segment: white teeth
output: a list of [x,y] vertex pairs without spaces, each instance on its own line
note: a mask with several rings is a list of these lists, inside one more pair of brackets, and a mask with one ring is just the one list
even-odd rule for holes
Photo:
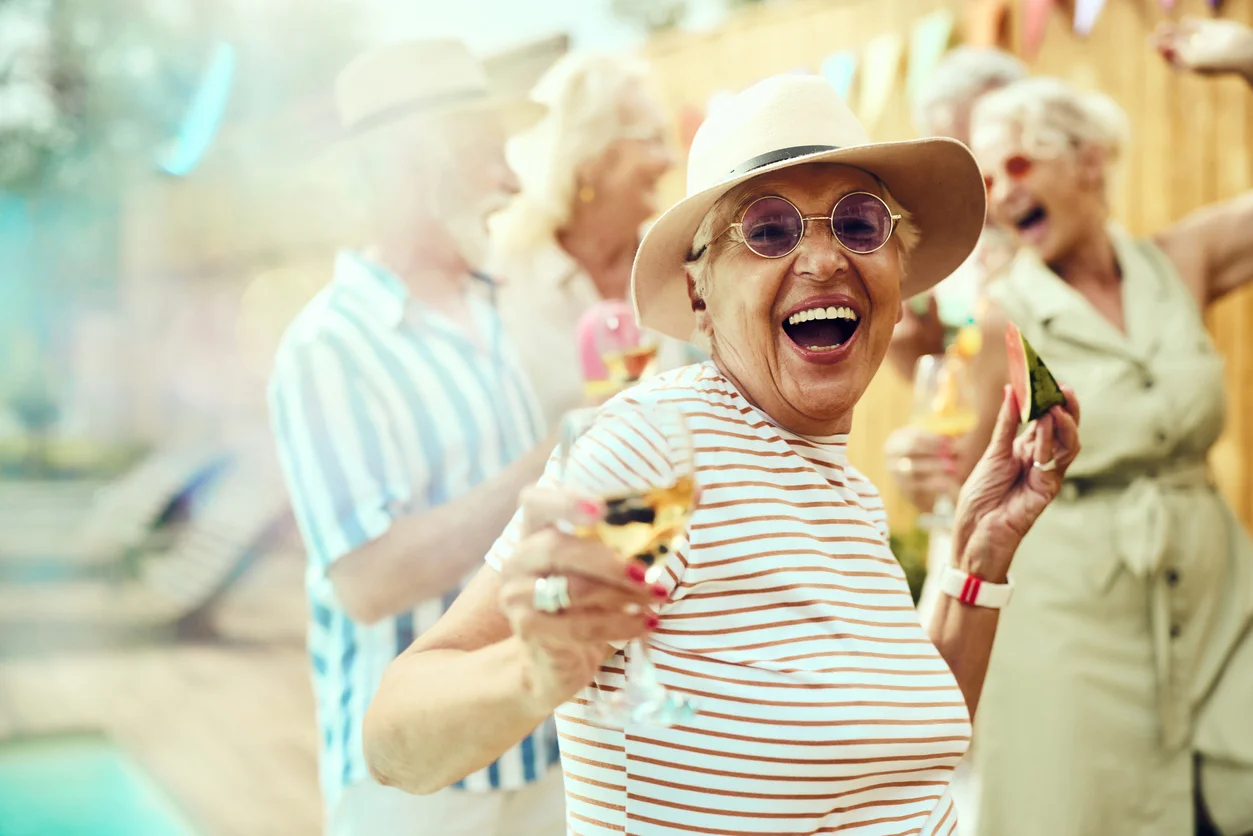
[[817,307],[798,312],[788,318],[788,324],[794,325],[804,321],[833,319],[842,319],[857,322],[858,318],[855,312],[850,307],[841,307],[832,306],[828,307]]
[[806,350],[814,352],[821,352],[832,351],[840,347],[840,345],[835,345],[831,346],[807,346]]

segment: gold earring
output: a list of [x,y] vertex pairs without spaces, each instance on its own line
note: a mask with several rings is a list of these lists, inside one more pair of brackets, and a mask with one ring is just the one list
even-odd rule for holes
[[584,185],[578,191],[579,200],[584,203],[590,203],[595,199],[596,195],[595,189],[593,187]]

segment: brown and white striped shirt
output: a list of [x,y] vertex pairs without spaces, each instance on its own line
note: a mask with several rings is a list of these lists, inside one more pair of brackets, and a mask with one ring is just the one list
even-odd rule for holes
[[[648,645],[664,686],[698,697],[702,711],[689,725],[666,729],[635,725],[621,731],[591,723],[587,703],[596,696],[591,686],[557,712],[570,834],[848,834],[948,836],[957,826],[947,786],[971,736],[968,712],[956,681],[919,623],[902,570],[888,548],[885,512],[876,488],[846,462],[846,437],[803,438],[783,430],[745,400],[711,363],[665,373],[610,402],[570,455],[619,483],[606,486],[606,494],[639,490],[631,473],[646,467],[649,427],[638,427],[640,412],[615,410],[616,403],[673,404],[685,413],[694,438],[697,481],[703,491],[686,538],[670,556],[663,581],[674,589]],[[622,684],[625,660],[621,651],[603,665],[596,684],[609,690]],[[516,517],[487,558],[496,568],[511,555],[520,524]]]

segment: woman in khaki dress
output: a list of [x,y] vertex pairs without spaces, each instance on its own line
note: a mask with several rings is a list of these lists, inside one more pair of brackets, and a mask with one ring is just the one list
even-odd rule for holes
[[[1021,250],[1006,274],[991,286],[978,377],[992,403],[1007,378],[1003,334],[1006,319],[1015,322],[1060,380],[1074,387],[1084,405],[1083,452],[1069,473],[1061,495],[1024,540],[1014,568],[1015,598],[1003,615],[974,736],[972,755],[980,791],[976,811],[962,811],[984,836],[1120,836],[1134,834],[1248,834],[1253,828],[1253,544],[1211,482],[1205,458],[1224,426],[1223,365],[1203,326],[1204,308],[1253,278],[1253,193],[1205,209],[1149,240],[1136,240],[1108,219],[1107,185],[1124,143],[1126,119],[1115,103],[1100,94],[1082,93],[1055,79],[1029,79],[988,95],[976,105],[972,145],[989,185],[989,217],[1014,233]],[[1201,25],[1199,37],[1246,38],[1245,63],[1227,66],[1253,80],[1253,36],[1247,29],[1216,31]],[[1174,46],[1167,56],[1186,66],[1189,57]],[[978,449],[987,435],[976,433],[968,446]]]

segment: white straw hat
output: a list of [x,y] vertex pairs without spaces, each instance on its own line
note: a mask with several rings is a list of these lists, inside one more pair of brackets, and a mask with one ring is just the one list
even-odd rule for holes
[[858,167],[877,177],[910,214],[921,236],[909,259],[901,297],[908,298],[932,287],[962,264],[973,249],[984,225],[986,193],[980,170],[966,146],[947,137],[874,144],[840,95],[818,76],[785,75],[768,78],[743,91],[709,117],[696,133],[688,156],[687,196],[664,213],[646,233],[637,252],[632,275],[632,297],[641,325],[682,340],[690,339],[696,324],[687,289],[686,265],[696,230],[715,202],[732,188],[748,179],[796,165],[820,161]]
[[358,134],[415,114],[437,113],[479,108],[498,111],[506,131],[511,134],[521,131],[535,123],[547,111],[542,105],[517,95],[506,96],[493,89],[484,66],[460,42],[453,40],[393,42],[352,59],[336,79],[336,102],[342,127],[350,134]]

